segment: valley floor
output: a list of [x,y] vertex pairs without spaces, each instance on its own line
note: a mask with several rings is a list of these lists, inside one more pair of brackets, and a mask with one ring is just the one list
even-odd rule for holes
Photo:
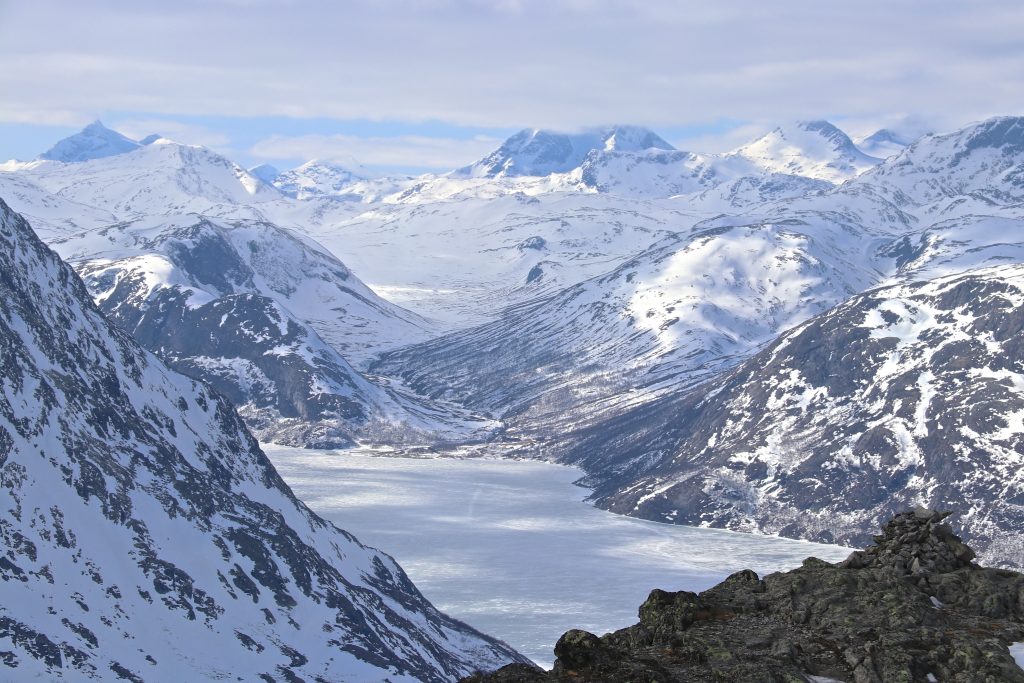
[[750,568],[760,573],[794,568],[810,555],[832,562],[846,558],[850,549],[800,541],[648,522],[600,510],[583,501],[587,492],[572,483],[583,475],[579,469],[535,461],[516,461],[485,456],[428,458],[386,457],[394,452],[365,450],[317,451],[266,444],[262,447],[296,495],[320,515],[357,536],[362,542],[385,549],[399,561],[416,585],[441,610],[503,640],[538,663],[549,667],[553,660],[552,645],[566,629],[579,628],[600,634],[636,622],[636,609],[652,588],[703,591],[739,569]]

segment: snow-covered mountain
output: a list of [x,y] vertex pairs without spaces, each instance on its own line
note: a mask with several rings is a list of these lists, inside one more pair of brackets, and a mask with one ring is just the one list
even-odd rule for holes
[[[836,188],[751,206],[744,214],[717,216],[671,237],[607,273],[540,300],[508,309],[495,321],[386,355],[374,369],[401,377],[420,392],[442,396],[502,417],[511,435],[536,444],[522,452],[584,464],[599,489],[599,500],[621,512],[672,521],[682,514],[660,499],[650,508],[634,507],[637,497],[672,481],[666,472],[644,478],[638,489],[632,479],[663,460],[671,450],[663,435],[697,433],[699,426],[685,421],[686,396],[696,396],[694,386],[707,381],[703,396],[715,395],[731,370],[791,328],[865,290],[889,282],[903,286],[1024,261],[1024,226],[1011,175],[1024,156],[1013,144],[1014,126],[999,118],[948,136],[925,137],[899,156]],[[818,527],[788,524],[801,513],[806,500],[793,498],[788,509],[781,502],[744,527],[813,538]],[[933,160],[931,168],[957,178],[956,155],[969,183],[945,183],[941,201],[915,200],[911,191],[929,172],[907,158]],[[744,437],[749,444],[766,443],[787,429],[780,414],[760,405]],[[979,544],[992,546],[991,559],[1007,560],[1006,535],[978,522],[968,532]],[[1010,507],[998,513],[979,487],[962,491],[981,517],[999,518],[1004,529],[1013,515]],[[731,524],[715,517],[716,503],[706,496],[680,522]],[[869,397],[852,390],[838,399],[832,421],[864,409]],[[868,531],[878,521],[860,510],[843,519],[854,534]],[[705,442],[726,425],[745,397],[723,409],[703,437]],[[948,476],[938,455],[925,463],[920,476],[930,481]],[[991,420],[1014,423],[1013,404],[990,403]],[[983,374],[1002,352],[976,357]],[[974,447],[951,431],[946,436],[959,449]],[[881,406],[882,412],[898,412],[906,400]],[[866,380],[878,369],[872,366],[853,370]],[[763,380],[765,387],[777,386],[785,378],[773,375]],[[833,448],[841,447],[814,432],[809,437]],[[977,197],[988,177],[995,178],[982,200]],[[843,347],[837,344],[831,359],[838,364]],[[923,332],[922,342],[946,343]],[[1005,306],[991,314],[1005,318],[1011,311]],[[985,473],[994,467],[986,461],[976,464]],[[956,361],[964,367],[973,359],[969,354]],[[927,369],[910,367],[912,379]]]
[[80,162],[122,154],[135,150],[144,144],[129,138],[105,126],[98,120],[87,126],[81,131],[58,142],[48,150],[40,155],[40,159],[69,163]]
[[[225,349],[250,344],[265,364],[268,350],[291,343],[312,350],[314,338],[364,367],[379,350],[387,353],[365,380],[399,404],[458,416],[449,425],[471,423],[465,410],[488,412],[505,420],[506,434],[537,444],[540,455],[582,462],[597,483],[624,481],[661,457],[650,434],[671,431],[679,404],[703,382],[726,376],[788,331],[871,288],[940,278],[1023,261],[1023,212],[1021,120],[1003,116],[945,135],[926,136],[883,161],[858,149],[846,134],[824,121],[783,126],[725,155],[679,151],[646,129],[615,127],[574,135],[524,130],[480,162],[451,173],[413,178],[355,179],[348,172],[312,163],[293,171],[282,192],[240,169],[230,177],[200,149],[185,173],[195,182],[181,186],[152,149],[183,147],[165,140],[124,154],[72,164],[44,161],[3,165],[6,174],[22,183],[18,200],[41,217],[83,204],[133,224],[133,230],[173,223],[183,205],[228,232],[269,223],[311,236],[360,274],[374,293],[442,323],[445,337],[425,339],[442,328],[428,326],[421,337],[389,332],[378,309],[350,304],[367,326],[351,329],[352,316],[325,312],[324,295],[344,300],[337,277],[290,256],[274,268],[285,275],[283,289],[260,283],[213,291],[194,277],[155,237],[109,247],[134,252],[104,256],[90,246],[77,255],[100,275],[109,266],[144,299],[150,283],[177,277],[175,315],[192,316],[198,291],[227,310],[189,322]],[[330,367],[347,374],[352,367],[307,353],[304,367]],[[256,274],[246,240],[231,242],[230,250]],[[862,145],[903,142],[881,132]],[[89,275],[96,293],[111,291],[110,282]],[[610,483],[601,493],[608,502],[625,493]],[[154,320],[173,308],[145,307]],[[575,446],[583,436],[591,446],[585,458]],[[86,212],[81,228],[95,229],[95,218]],[[199,342],[187,357],[206,357]],[[55,233],[71,228],[52,219]],[[461,415],[444,401],[462,402]],[[249,380],[235,371],[235,387]],[[314,383],[298,383],[306,397]],[[220,319],[240,321],[221,330]],[[248,329],[268,335],[256,342]]]
[[373,205],[363,213],[337,222],[317,226],[306,224],[303,229],[333,252],[344,254],[346,262],[382,296],[455,328],[491,319],[505,306],[528,301],[606,272],[658,240],[697,222],[702,217],[681,207],[602,194],[555,192],[532,197],[522,193],[501,193],[487,197],[456,197],[435,201]]
[[170,370],[103,318],[76,274],[38,240],[27,223],[0,201],[0,340],[4,378],[0,395],[0,527],[4,553],[0,558],[0,667],[15,680],[323,680],[451,681],[480,668],[489,669],[519,658],[511,649],[436,611],[392,559],[317,517],[292,495],[226,400],[206,387]]
[[799,121],[792,125],[778,127],[754,141],[738,148],[726,156],[746,159],[765,172],[801,176],[840,184],[876,165],[882,160],[867,155],[856,146],[846,133],[827,121]]
[[894,156],[914,142],[915,138],[889,129],[884,128],[856,140],[856,146],[864,153],[875,158],[884,159]]
[[689,384],[738,362],[783,331],[878,282],[893,258],[879,251],[893,236],[871,231],[843,216],[807,214],[801,219],[743,225],[699,226],[689,233],[673,235],[606,274],[568,288],[550,297],[505,310],[495,321],[386,354],[373,370],[399,376],[421,393],[444,397],[513,421],[518,426],[551,414],[573,421],[586,404],[611,401],[629,403],[665,384]]
[[525,176],[546,176],[557,173],[564,173],[580,167],[589,154],[595,151],[637,152],[650,149],[673,150],[672,146],[650,130],[640,127],[619,125],[572,134],[539,129],[524,129],[506,140],[497,150],[475,163],[454,172],[455,176],[495,178]]
[[917,207],[923,207],[933,214],[948,211],[952,205],[973,200],[972,212],[991,211],[993,206],[1024,203],[1024,117],[996,117],[964,128],[949,134],[927,136],[915,142],[897,156],[859,177],[855,183],[875,186],[898,202]]
[[107,210],[123,218],[161,214],[217,212],[220,207],[252,206],[281,198],[279,192],[224,157],[206,148],[183,145],[161,137],[148,145],[114,155],[71,163],[43,160],[20,166],[16,172],[52,193],[69,200]]
[[318,160],[312,160],[296,168],[279,174],[270,181],[276,187],[285,195],[299,199],[307,199],[319,197],[360,198],[358,194],[345,191],[354,184],[370,178],[372,174],[354,163],[345,165]]
[[370,381],[349,364],[348,358],[362,362],[383,350],[431,336],[431,323],[379,298],[338,260],[310,240],[267,223],[219,221],[185,215],[177,219],[148,219],[82,234],[54,244],[79,271],[103,312],[177,371],[208,382],[232,400],[261,439],[326,448],[351,445],[355,438],[396,441],[464,438],[486,425],[455,409],[441,409]]
[[853,544],[869,537],[892,511],[920,505],[958,510],[957,525],[988,562],[1020,566],[1023,553],[1021,502],[1024,490],[1024,264],[994,267],[884,288],[859,295],[788,332],[737,369],[694,390],[665,397],[582,433],[573,449],[581,460],[613,458],[619,467],[595,470],[598,503],[617,512],[676,523],[726,527]]
[[[626,197],[653,198],[687,195],[693,205],[707,204],[707,211],[723,205],[733,211],[760,202],[798,196],[825,189],[855,176],[881,161],[862,153],[845,133],[826,121],[811,121],[778,128],[758,139],[727,154],[706,154],[677,150],[649,130],[622,126],[576,135],[559,134],[541,130],[525,130],[508,139],[500,148],[477,163],[452,173],[451,179],[524,179],[507,186],[530,190],[546,187],[618,194]],[[417,191],[437,190],[429,184]],[[540,184],[536,178],[548,179]]]
[[154,289],[178,286],[192,289],[193,300],[248,293],[268,297],[313,328],[318,335],[353,363],[361,366],[382,351],[420,341],[437,335],[434,323],[379,297],[330,251],[303,234],[263,221],[211,219],[193,215],[155,217],[117,224],[53,241],[54,248],[73,265],[88,264],[89,273],[103,272],[110,285],[96,290],[96,296],[105,301],[116,287],[129,285],[113,281],[122,269],[145,275],[147,289],[135,292],[141,299],[152,295]]
[[576,172],[582,187],[603,193],[610,193],[622,196],[648,198],[677,197],[696,209],[710,212],[723,209],[732,212],[773,200],[797,197],[832,188],[833,183],[819,178],[777,172],[739,155],[710,155],[679,151],[663,151],[652,150],[643,152],[592,152]]

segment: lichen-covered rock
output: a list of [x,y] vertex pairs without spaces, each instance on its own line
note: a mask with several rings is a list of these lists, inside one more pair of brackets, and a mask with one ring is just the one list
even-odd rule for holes
[[883,534],[875,537],[875,545],[864,550],[854,552],[841,566],[853,568],[884,567],[915,575],[949,572],[970,565],[975,556],[974,551],[955,535],[950,526],[941,522],[951,514],[918,507],[913,511],[900,514],[887,523],[883,529]]
[[1024,640],[1024,575],[1013,571],[981,567],[973,562],[974,554],[943,521],[950,514],[920,508],[896,516],[884,526],[874,545],[835,565],[811,557],[793,571],[760,577],[750,570],[738,572],[701,594],[654,589],[639,610],[639,624],[600,637],[578,630],[566,632],[555,647],[556,662],[551,672],[520,665],[466,679],[466,683],[577,683],[746,681],[761,683],[807,682],[819,677],[850,683],[940,682],[1024,683],[1024,672],[1009,653],[1009,644]]

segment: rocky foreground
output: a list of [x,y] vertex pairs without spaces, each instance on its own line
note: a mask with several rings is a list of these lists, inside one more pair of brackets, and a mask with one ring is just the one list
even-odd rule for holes
[[840,681],[849,683],[904,682],[1024,683],[1024,669],[1017,665],[1008,647],[1024,640],[1024,573],[981,567],[973,562],[975,555],[942,520],[949,514],[919,508],[890,520],[872,546],[835,565],[811,557],[795,570],[759,578],[752,570],[738,572],[704,593],[653,591],[639,609],[640,623],[600,637],[578,629],[566,632],[554,647],[557,659],[551,672],[520,663],[464,679],[462,683],[542,683],[570,681],[582,683],[745,681],[764,683]]

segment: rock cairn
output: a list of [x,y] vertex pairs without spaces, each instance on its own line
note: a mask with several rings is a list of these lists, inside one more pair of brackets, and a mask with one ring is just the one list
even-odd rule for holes
[[877,544],[862,551],[856,551],[838,566],[852,569],[867,568],[888,568],[914,575],[944,573],[971,566],[976,553],[954,534],[952,528],[942,521],[951,514],[919,507],[912,511],[902,513],[891,520],[883,527],[883,534],[872,537]]

